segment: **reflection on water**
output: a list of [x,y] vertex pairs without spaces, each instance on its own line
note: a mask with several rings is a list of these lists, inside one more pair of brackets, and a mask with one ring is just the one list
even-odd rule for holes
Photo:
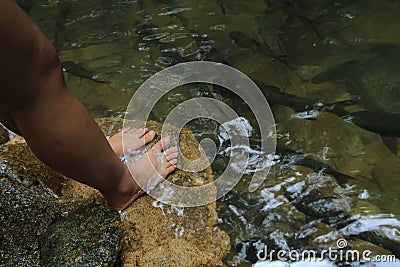
[[[162,121],[175,106],[193,97],[213,97],[232,107],[247,124],[250,147],[232,148],[221,127],[216,122],[204,119],[192,120],[187,126],[194,131],[199,140],[209,138],[215,141],[218,152],[212,164],[216,178],[228,165],[230,150],[245,149],[250,155],[250,163],[241,181],[234,190],[218,202],[221,227],[231,236],[232,250],[225,260],[228,266],[246,266],[256,261],[254,244],[267,244],[269,248],[301,250],[307,248],[317,251],[334,246],[339,238],[345,238],[352,249],[371,250],[375,254],[393,254],[400,257],[399,212],[398,204],[400,167],[398,140],[400,133],[400,72],[400,36],[397,32],[400,26],[398,1],[346,0],[302,1],[270,0],[242,1],[214,0],[185,1],[161,0],[112,1],[98,0],[86,1],[56,0],[19,1],[20,3],[58,49],[69,88],[95,116],[121,116],[135,90],[151,75],[164,68],[177,63],[195,60],[211,60],[231,65],[250,76],[259,86],[270,103],[277,123],[278,137],[277,155],[268,159],[265,166],[272,166],[271,172],[262,186],[250,194],[247,189],[259,157],[260,136],[257,122],[247,105],[239,98],[224,88],[201,84],[196,84],[177,88],[163,98],[151,114],[153,120]],[[347,262],[335,262],[345,267]]]

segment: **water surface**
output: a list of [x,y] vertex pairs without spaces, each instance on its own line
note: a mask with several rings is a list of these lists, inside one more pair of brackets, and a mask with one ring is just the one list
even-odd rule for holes
[[[109,1],[105,0],[77,1],[19,1],[28,14],[41,28],[56,47],[62,60],[68,87],[94,116],[122,116],[131,97],[140,85],[153,74],[173,64],[195,60],[208,60],[228,64],[245,73],[260,85],[271,106],[277,123],[278,143],[276,161],[265,183],[252,194],[246,190],[255,167],[260,140],[257,124],[251,111],[241,99],[226,89],[203,84],[198,84],[177,88],[163,98],[151,114],[151,119],[162,122],[175,105],[192,98],[201,96],[217,98],[230,106],[251,125],[250,148],[252,160],[243,178],[233,191],[218,201],[218,211],[221,218],[220,226],[231,236],[232,249],[226,260],[227,266],[247,266],[255,261],[252,245],[257,242],[281,249],[321,249],[334,246],[338,238],[345,238],[351,247],[360,250],[370,249],[376,254],[395,254],[399,257],[399,191],[400,159],[397,146],[400,126],[399,118],[400,108],[400,48],[399,21],[400,1],[349,0],[323,1],[308,0],[300,1],[269,0],[239,1],[218,0],[182,1],[165,0]],[[224,170],[229,160],[229,143],[221,140],[221,126],[212,121],[199,118],[188,124],[199,139],[212,138],[219,146],[219,154],[212,164],[216,178]]]

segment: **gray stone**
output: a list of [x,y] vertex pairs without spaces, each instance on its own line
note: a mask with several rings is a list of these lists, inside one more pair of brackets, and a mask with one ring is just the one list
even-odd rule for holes
[[117,259],[118,253],[121,248],[121,243],[123,235],[123,231],[120,226],[120,220],[117,212],[111,208],[103,205],[90,204],[81,207],[73,211],[50,226],[40,239],[41,249],[41,266],[113,266]]
[[4,178],[0,180],[0,222],[1,226],[0,231],[0,266],[39,266],[40,255],[39,250],[39,244],[37,236],[40,235],[41,231],[51,223],[59,209],[52,198],[44,192],[34,187],[30,188],[26,188],[20,185],[17,185],[9,180]]

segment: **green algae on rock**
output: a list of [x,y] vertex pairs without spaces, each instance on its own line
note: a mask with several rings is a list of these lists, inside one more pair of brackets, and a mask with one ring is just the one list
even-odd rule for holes
[[0,183],[0,222],[1,226],[0,233],[0,266],[39,266],[40,257],[38,236],[53,220],[59,212],[59,207],[55,204],[55,200],[50,196],[38,188],[33,187],[27,188],[21,185],[17,185],[5,178],[1,178]]
[[123,231],[120,225],[120,219],[117,212],[106,206],[85,205],[80,207],[79,203],[65,203],[59,201],[40,187],[33,185],[28,188],[16,182],[3,177],[0,181],[0,222],[2,226],[0,241],[0,266],[7,266],[90,266],[113,266],[120,250]]
[[117,259],[118,253],[120,249],[123,233],[117,211],[109,207],[103,205],[89,204],[76,209],[69,213],[48,227],[41,237],[40,242],[40,256],[41,266],[113,266]]

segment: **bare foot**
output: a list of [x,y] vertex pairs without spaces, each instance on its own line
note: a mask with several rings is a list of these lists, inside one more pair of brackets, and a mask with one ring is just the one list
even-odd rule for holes
[[[116,187],[117,193],[109,194],[111,195],[104,194],[107,201],[108,205],[120,211],[126,209],[131,203],[148,190],[151,190],[157,183],[161,181],[161,178],[165,178],[175,170],[175,164],[177,163],[178,151],[177,147],[167,148],[171,141],[167,138],[164,139],[156,143],[152,149],[151,149],[138,160],[133,163],[128,163],[129,165],[126,169],[121,184]],[[159,180],[154,181],[154,177]]]
[[158,142],[144,155],[139,159],[133,163],[128,165],[129,169],[135,180],[140,186],[144,191],[150,191],[171,173],[175,170],[175,166],[177,162],[178,154],[178,149],[175,147],[167,148],[170,144],[170,138],[164,138]]
[[133,151],[138,150],[144,147],[145,145],[153,140],[155,136],[155,132],[151,130],[150,131],[146,128],[140,129],[128,128],[124,128],[123,130],[113,136],[108,140],[115,153],[120,157],[123,156],[123,145],[122,134],[124,134],[124,140],[126,147]]

